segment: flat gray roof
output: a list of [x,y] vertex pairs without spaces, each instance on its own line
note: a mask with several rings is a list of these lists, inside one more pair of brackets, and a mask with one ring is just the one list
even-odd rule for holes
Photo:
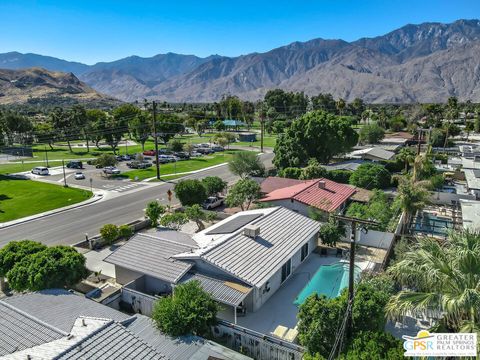
[[104,259],[104,261],[115,265],[157,278],[171,283],[175,283],[193,266],[190,263],[173,259],[172,256],[181,253],[190,251],[196,246],[183,244],[178,242],[161,238],[159,234],[154,235],[139,233],[133,237],[125,244]]
[[189,273],[181,279],[180,283],[186,283],[192,281],[199,281],[201,287],[213,297],[217,301],[232,306],[238,306],[250,292],[252,288],[240,284],[213,278],[199,274]]
[[[320,223],[284,207],[278,207],[271,209],[258,219],[251,223],[260,226],[260,235],[254,239],[244,235],[242,230],[237,232],[206,249],[198,254],[204,260],[208,262],[250,285],[260,287],[289,259],[307,242],[319,232]],[[187,254],[182,258],[189,258]]]

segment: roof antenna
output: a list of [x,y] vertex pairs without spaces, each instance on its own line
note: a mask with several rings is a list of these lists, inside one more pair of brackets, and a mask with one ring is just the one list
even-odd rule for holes
[[87,326],[84,318],[82,318],[82,326],[85,326],[83,327]]

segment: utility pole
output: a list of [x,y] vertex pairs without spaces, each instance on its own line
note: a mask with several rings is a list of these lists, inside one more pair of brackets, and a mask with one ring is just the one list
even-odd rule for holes
[[65,163],[63,159],[62,160],[63,175],[64,181],[64,187],[68,187],[66,179],[65,167]]
[[155,148],[156,168],[156,175],[158,180],[160,180],[160,166],[159,161],[158,142],[158,137],[156,125],[156,105],[157,105],[155,101],[152,102],[153,120],[153,126],[154,138]]
[[45,153],[46,165],[47,169],[49,167],[48,156],[47,148],[45,144],[44,150],[45,148]]
[[421,154],[420,153],[421,145],[420,147],[421,137],[423,129],[419,128],[418,129],[418,133],[417,150],[417,156]]
[[348,298],[348,302],[349,310],[347,314],[347,337],[350,337],[352,333],[352,313],[354,297],[355,267],[355,255],[356,233],[357,224],[377,226],[380,224],[375,221],[366,220],[350,217],[339,215],[333,215],[335,219],[342,221],[347,222],[351,224],[350,246],[349,269],[349,281]]

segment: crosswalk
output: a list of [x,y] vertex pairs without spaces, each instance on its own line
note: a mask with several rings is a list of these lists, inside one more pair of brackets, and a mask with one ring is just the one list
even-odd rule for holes
[[147,185],[140,183],[126,183],[122,184],[106,184],[101,186],[106,190],[119,193],[130,191],[137,188],[147,186]]

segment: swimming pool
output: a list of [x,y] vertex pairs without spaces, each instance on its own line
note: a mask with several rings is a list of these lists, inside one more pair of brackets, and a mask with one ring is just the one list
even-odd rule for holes
[[[307,297],[315,293],[324,295],[329,298],[333,298],[338,296],[344,288],[348,286],[349,276],[349,264],[345,263],[336,263],[332,265],[322,265],[312,278],[297,296],[294,302],[296,306],[303,304]],[[355,275],[355,279],[358,279],[361,269],[356,266],[354,271]]]

